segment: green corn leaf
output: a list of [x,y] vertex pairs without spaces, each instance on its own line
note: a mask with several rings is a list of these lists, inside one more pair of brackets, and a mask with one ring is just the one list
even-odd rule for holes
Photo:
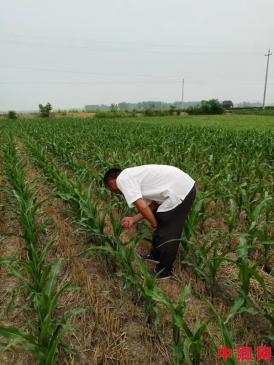
[[67,353],[75,355],[79,354],[78,353],[78,351],[61,343],[60,342],[59,347],[64,349]]
[[76,309],[72,310],[74,311],[69,312],[67,316],[66,315],[66,320],[70,318],[72,316],[78,315],[86,311],[87,310],[82,308],[78,308]]
[[235,301],[233,307],[232,307],[228,316],[224,324],[227,324],[230,320],[232,318],[238,313],[239,309],[243,306],[245,302],[245,298],[241,297],[238,297]]
[[244,307],[243,305],[245,304],[246,300],[244,297],[238,297],[235,301],[235,302],[232,308],[231,309],[229,314],[224,324],[228,324],[229,322],[235,315],[240,314],[246,312],[251,314],[254,315],[258,314],[258,312],[254,307],[248,308]]
[[33,321],[28,321],[27,323],[29,326],[34,332],[34,334],[35,332],[38,337],[39,335],[39,331],[37,327],[35,327],[33,323],[31,322]]
[[112,248],[109,247],[99,246],[97,247],[93,247],[86,250],[77,255],[77,257],[83,257],[91,255],[96,251],[108,252],[108,253],[117,255],[117,251],[116,253]]
[[[189,337],[185,339],[183,349],[185,359],[188,365],[197,364],[199,364],[199,362],[192,362],[190,358],[190,353],[191,347],[193,347],[195,345],[199,347],[198,354],[200,355],[197,357],[200,357],[202,348],[202,346],[200,342],[196,340],[196,341],[191,337]],[[196,361],[195,355],[194,358]],[[199,351],[200,349],[200,353]]]
[[60,342],[64,334],[64,331],[62,331],[56,338],[49,352],[45,362],[45,365],[51,365],[55,363],[55,358],[58,346],[59,346],[59,342]]
[[196,265],[186,260],[185,260],[181,262],[183,263],[181,264],[185,264],[194,268],[201,276],[203,278],[207,281],[210,286],[211,286],[211,281],[209,276],[207,276],[207,274],[201,269]]
[[40,271],[45,260],[47,256],[47,255],[51,248],[53,244],[57,241],[58,237],[58,234],[56,234],[52,240],[47,243],[45,247],[40,256],[40,260],[38,261],[40,261],[38,265],[38,270]]
[[155,311],[156,316],[154,324],[156,328],[157,326],[158,328],[159,323],[160,325],[161,315],[160,308],[156,306],[154,306],[153,309],[154,313]]
[[39,284],[39,291],[41,291],[44,285],[46,280],[52,269],[52,264],[48,266],[47,266],[44,271],[41,277]]
[[212,317],[205,322],[204,324],[200,324],[199,322],[198,327],[199,325],[198,329],[194,335],[194,337],[193,337],[195,341],[200,339],[200,338],[210,322],[217,317],[215,316]]
[[31,285],[30,281],[29,281],[22,275],[21,271],[9,265],[8,266],[9,270],[20,279],[21,279],[21,280],[26,287],[30,293],[35,292],[35,290],[33,286]]
[[16,344],[22,346],[25,350],[29,351],[34,355],[38,362],[42,363],[40,364],[45,364],[46,358],[47,349],[46,349],[39,345],[25,342],[19,342]]
[[14,233],[5,233],[7,234],[2,234],[0,237],[0,242],[4,240],[9,237],[18,237],[22,238],[22,236]]
[[274,305],[273,301],[272,303],[267,303],[257,300],[256,301],[256,302],[264,306],[265,308],[270,309],[273,311],[274,311]]
[[[233,349],[233,345],[231,336],[226,327],[224,323],[219,315],[211,303],[201,294],[199,294],[203,301],[204,300],[206,302],[211,309],[215,315],[221,330],[222,336],[222,342],[223,346],[225,346],[230,349]],[[228,358],[226,362],[228,364],[234,365],[235,364],[235,360],[234,355],[232,350],[232,358]]]
[[57,281],[57,277],[61,267],[61,263],[62,259],[57,259],[53,265],[52,263],[51,270],[51,274],[46,286],[45,291],[45,292],[49,297],[53,292]]
[[43,324],[42,330],[40,336],[40,340],[42,345],[46,347],[48,347],[49,343],[53,333],[54,328],[54,324],[53,323],[49,317],[46,317]]
[[12,298],[9,303],[7,307],[6,312],[7,317],[9,317],[9,314],[10,312],[13,308],[14,303],[15,303],[18,298],[20,294],[21,290],[17,291],[19,292],[13,294]]
[[0,336],[10,339],[15,339],[21,340],[23,339],[28,341],[33,344],[35,344],[35,337],[34,337],[28,333],[19,331],[18,329],[10,327],[6,327],[0,326]]

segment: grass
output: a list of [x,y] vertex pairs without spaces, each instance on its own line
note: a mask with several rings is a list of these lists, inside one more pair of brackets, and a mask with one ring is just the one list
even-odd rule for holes
[[191,116],[187,116],[176,117],[172,116],[164,117],[149,117],[143,118],[141,117],[133,121],[131,119],[131,123],[137,122],[148,123],[171,124],[186,126],[192,125],[197,126],[205,127],[210,126],[230,128],[237,130],[257,129],[258,130],[269,130],[274,132],[274,116],[243,115],[225,114],[227,115],[213,115]]
[[[160,125],[167,124],[187,126],[191,125],[204,127],[209,126],[221,127],[230,128],[237,130],[241,130],[254,129],[262,131],[263,130],[269,130],[274,132],[274,115],[270,116],[256,115],[246,115],[227,114],[223,115],[194,115],[192,116],[188,115],[177,117],[178,116],[155,117],[120,118],[122,119],[117,118],[117,120],[133,123],[159,123]],[[87,118],[87,113],[77,113],[77,118],[81,119],[82,114],[83,118]],[[0,118],[0,126],[5,124],[10,121]],[[76,117],[75,115],[70,118]],[[27,115],[26,117],[23,119],[27,119]]]

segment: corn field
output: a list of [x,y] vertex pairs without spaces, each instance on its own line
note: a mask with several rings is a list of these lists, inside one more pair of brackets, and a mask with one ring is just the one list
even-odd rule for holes
[[[260,132],[253,130],[237,131],[213,127],[182,126],[178,123],[169,124],[146,121],[128,121],[92,119],[53,118],[45,121],[37,120],[4,121],[0,123],[1,140],[0,227],[1,276],[15,277],[10,289],[1,299],[2,317],[0,328],[1,364],[174,364],[178,365],[237,364],[237,348],[251,347],[253,352],[252,364],[256,363],[257,346],[270,346],[274,351],[274,200],[274,135],[269,132]],[[111,167],[124,168],[146,164],[164,164],[179,167],[197,181],[198,194],[181,238],[181,245],[175,269],[175,279],[163,283],[147,274],[151,267],[141,260],[138,253],[149,247],[152,232],[144,221],[129,230],[122,229],[120,224],[123,218],[133,214],[122,197],[107,191],[102,179],[106,170]],[[232,357],[224,361],[218,358],[218,348],[233,348]],[[8,255],[13,246],[13,255]]]

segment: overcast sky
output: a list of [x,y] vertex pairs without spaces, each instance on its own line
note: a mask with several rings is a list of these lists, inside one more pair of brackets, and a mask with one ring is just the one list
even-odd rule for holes
[[[264,56],[270,47],[274,52],[274,0],[230,0],[226,1],[214,0],[65,0],[0,0],[1,7],[0,18],[0,110],[16,110],[37,109],[38,104],[51,102],[54,108],[82,108],[87,104],[107,104],[125,101],[130,102],[153,100],[171,102],[181,100],[181,79],[185,78],[185,101],[193,101],[213,98],[230,99],[236,103],[242,101],[262,101],[267,57]],[[274,104],[274,54],[270,59],[267,100],[268,104]]]

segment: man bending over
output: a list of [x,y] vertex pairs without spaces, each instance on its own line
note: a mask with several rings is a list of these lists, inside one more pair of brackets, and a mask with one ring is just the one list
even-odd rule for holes
[[[179,243],[185,223],[195,199],[196,195],[195,181],[187,174],[178,168],[172,166],[162,165],[144,165],[121,170],[114,167],[105,173],[104,181],[106,185],[112,192],[119,194],[123,194],[130,208],[136,207],[139,213],[133,217],[125,217],[122,222],[122,227],[127,228],[131,228],[133,224],[145,218],[149,222],[154,233],[152,248],[150,253],[142,254],[141,258],[157,263],[156,268],[149,273],[154,277],[159,271],[163,270],[158,277],[162,279],[171,277],[172,272],[172,268],[179,247]],[[164,243],[171,240],[175,240],[165,244]]]

